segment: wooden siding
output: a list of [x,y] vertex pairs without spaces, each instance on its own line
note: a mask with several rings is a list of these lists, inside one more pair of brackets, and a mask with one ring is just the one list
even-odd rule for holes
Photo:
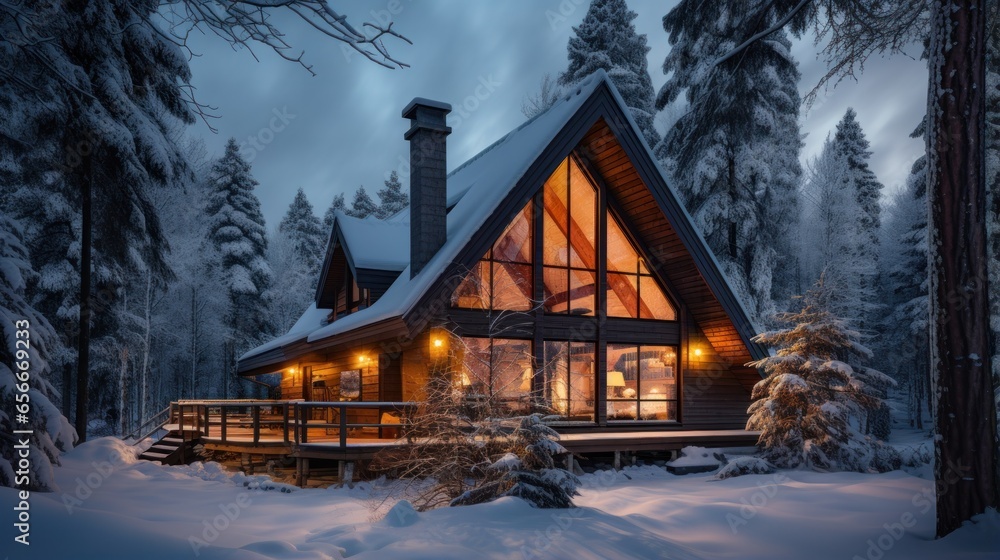
[[[746,411],[750,403],[750,394],[739,377],[731,370],[730,361],[715,350],[708,339],[697,326],[691,325],[688,330],[688,343],[686,360],[682,380],[683,399],[681,420],[685,429],[744,429],[748,418]],[[695,356],[696,348],[701,350],[701,356]],[[755,369],[750,371],[759,378]]]
[[426,386],[430,361],[429,352],[429,331],[418,335],[408,347],[402,351],[401,359],[402,391],[402,401],[411,402],[419,402],[424,400]]
[[650,190],[640,177],[632,162],[605,121],[601,118],[588,132],[577,150],[581,158],[587,161],[608,188],[609,197],[622,212],[650,259],[648,263],[665,280],[669,287],[683,303],[716,352],[727,364],[740,366],[751,360],[751,355],[735,326],[698,268],[692,255],[658,205]]

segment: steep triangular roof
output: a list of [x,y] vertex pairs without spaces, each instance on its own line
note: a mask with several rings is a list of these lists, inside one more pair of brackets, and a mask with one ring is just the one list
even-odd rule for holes
[[[621,149],[630,163],[627,167],[646,188],[670,226],[670,232],[692,269],[691,287],[707,290],[711,305],[691,312],[694,321],[721,325],[727,331],[719,336],[738,341],[738,350],[729,355],[734,361],[762,357],[766,352],[751,340],[756,331],[747,313],[721,273],[721,268],[668,184],[613,83],[601,69],[578,84],[550,108],[517,128],[448,174],[447,242],[413,279],[405,268],[381,298],[368,308],[327,324],[317,323],[311,331],[306,328],[286,336],[278,349],[272,343],[253,349],[241,358],[240,372],[249,372],[291,358],[291,352],[283,352],[280,348],[319,350],[336,346],[348,333],[374,325],[401,320],[412,333],[421,330],[429,318],[423,311],[448,289],[445,280],[474,264],[516,211],[517,213],[560,162],[581,145],[592,151],[608,154],[604,147]],[[398,228],[410,221],[407,209],[389,219],[386,226]],[[616,165],[606,171],[619,172],[626,166]],[[360,247],[351,247],[348,252],[357,255]],[[711,340],[713,327],[704,330]],[[333,252],[328,251],[326,267]],[[673,256],[667,248],[664,257]]]

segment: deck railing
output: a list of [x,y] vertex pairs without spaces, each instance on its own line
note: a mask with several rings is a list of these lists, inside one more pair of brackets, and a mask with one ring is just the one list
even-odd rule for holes
[[350,438],[394,440],[400,436],[401,430],[410,420],[418,404],[410,402],[320,402],[265,400],[188,400],[170,403],[170,421],[180,432],[195,431],[205,438],[215,439],[222,443],[278,443],[284,445],[318,443],[346,448]]

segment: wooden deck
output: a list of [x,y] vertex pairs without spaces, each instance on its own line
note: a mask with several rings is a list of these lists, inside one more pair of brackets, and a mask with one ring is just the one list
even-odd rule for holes
[[[297,461],[297,479],[303,484],[309,477],[309,459],[340,461],[341,469],[348,463],[370,460],[382,449],[408,443],[399,438],[401,427],[416,410],[416,403],[386,402],[224,401],[180,401],[171,404],[170,421],[163,426],[171,434],[181,434],[190,441],[197,440],[206,450],[240,454],[244,457],[258,456],[291,458]],[[560,443],[572,454],[614,453],[617,461],[620,454],[650,451],[672,452],[689,445],[713,447],[742,447],[755,445],[760,433],[742,430],[686,430],[680,425],[648,425],[604,427],[577,424],[566,426],[554,426],[560,433]]]

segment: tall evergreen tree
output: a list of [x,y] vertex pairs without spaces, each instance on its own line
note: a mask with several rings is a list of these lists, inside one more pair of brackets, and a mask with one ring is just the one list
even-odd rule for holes
[[[27,439],[31,458],[28,483],[16,483],[15,472],[19,459],[14,438],[0,437],[0,486],[28,488],[32,490],[56,490],[51,466],[59,464],[60,451],[67,451],[76,441],[75,431],[50,400],[57,395],[48,378],[51,371],[48,362],[50,349],[57,343],[57,337],[50,324],[25,298],[25,289],[28,281],[38,275],[32,269],[19,225],[0,212],[0,337],[3,341],[0,348],[0,427],[5,435],[18,430],[30,430]],[[16,403],[24,403],[23,398],[17,395],[26,395],[30,400],[30,412],[26,420],[15,415]],[[19,386],[28,386],[28,391],[19,390]]]
[[880,207],[880,197],[883,186],[869,167],[868,162],[872,154],[869,150],[870,145],[857,119],[857,115],[853,108],[848,108],[844,116],[837,126],[834,138],[834,145],[838,155],[846,164],[848,173],[842,179],[855,197],[859,212],[856,218],[857,235],[854,250],[854,259],[857,265],[854,281],[859,299],[855,326],[864,332],[874,326],[878,305],[875,299],[875,290],[879,270],[878,263],[879,231],[881,226]]
[[826,304],[830,296],[838,288],[826,285],[822,276],[804,297],[799,311],[778,316],[787,328],[758,335],[755,341],[775,348],[776,354],[751,364],[766,371],[767,376],[754,386],[747,428],[761,431],[759,443],[765,458],[778,466],[792,468],[804,466],[820,470],[887,471],[900,467],[900,460],[894,449],[866,435],[859,429],[867,415],[882,406],[877,388],[894,382],[879,371],[855,365],[859,360],[870,360],[873,354],[861,343],[859,334],[829,310]]
[[375,214],[379,219],[385,219],[397,213],[408,206],[409,202],[409,198],[407,194],[402,191],[402,185],[399,180],[397,172],[395,170],[391,172],[390,176],[384,183],[385,187],[376,193],[381,201]]
[[[656,152],[684,198],[685,205],[755,319],[764,319],[774,311],[773,296],[787,297],[792,293],[796,267],[791,239],[799,215],[797,191],[802,172],[797,159],[801,145],[798,123],[800,75],[790,53],[790,42],[781,31],[750,47],[738,65],[716,66],[715,61],[731,47],[746,8],[743,4],[683,0],[663,18],[671,48],[662,68],[669,77],[657,96],[656,107],[661,110],[684,95],[690,110],[670,128]],[[780,281],[775,285],[773,271],[778,269]]]
[[297,256],[311,274],[317,273],[322,263],[326,240],[320,220],[315,216],[312,205],[308,200],[303,190],[300,188],[279,225],[279,231],[289,236],[292,241]]
[[336,213],[346,211],[346,205],[344,193],[337,193],[323,216],[323,227],[326,235],[329,235],[332,229]]
[[654,147],[659,141],[659,136],[654,127],[654,92],[648,70],[646,55],[649,50],[645,35],[637,34],[633,22],[638,15],[629,9],[625,0],[593,0],[581,24],[573,28],[574,32],[568,43],[569,67],[558,79],[561,85],[572,85],[599,69],[605,70],[615,85],[649,145]]
[[265,224],[259,201],[252,191],[258,184],[251,174],[250,166],[239,154],[239,147],[232,137],[227,143],[224,154],[212,167],[210,175],[210,192],[206,210],[209,226],[209,241],[219,262],[221,280],[228,296],[229,304],[225,322],[231,336],[226,348],[223,374],[227,376],[224,388],[228,392],[228,382],[235,371],[235,359],[255,343],[270,334],[271,328],[267,317],[264,296],[272,280],[272,272],[266,260],[267,241]]
[[[75,313],[79,326],[74,335],[77,348],[75,423],[81,439],[86,440],[89,409],[92,340],[113,336],[115,315],[105,311],[112,306],[127,273],[143,270],[165,279],[170,273],[164,258],[167,246],[150,199],[151,190],[171,183],[183,170],[183,161],[164,132],[173,121],[193,122],[180,85],[189,81],[190,73],[182,50],[155,31],[158,3],[150,0],[136,2],[113,0],[105,2],[29,3],[20,10],[2,9],[4,22],[21,21],[20,29],[30,29],[36,34],[19,41],[3,42],[12,67],[25,69],[23,74],[8,82],[10,98],[23,105],[38,104],[58,126],[36,129],[34,135],[19,140],[47,151],[52,147],[63,156],[43,187],[78,211],[79,229],[75,253],[79,278]],[[57,298],[67,302],[65,292]]]
[[846,161],[841,156],[833,139],[828,137],[820,154],[811,164],[809,178],[804,189],[804,198],[810,202],[805,211],[802,230],[803,245],[800,257],[803,268],[803,277],[811,283],[824,274],[826,286],[835,287],[827,303],[831,312],[845,319],[855,328],[858,320],[858,295],[855,279],[859,275],[855,252],[860,234],[857,225],[857,217],[860,212],[849,178],[850,174]]
[[357,218],[364,218],[370,215],[375,214],[378,208],[376,204],[367,193],[364,186],[360,186],[356,191],[350,207],[346,212],[347,215]]
[[[907,403],[907,415],[912,426],[923,428],[924,401],[930,398],[929,389],[930,377],[928,323],[929,318],[927,240],[926,157],[922,156],[914,162],[905,189],[897,195],[885,224],[886,241],[880,246],[882,253],[880,261],[886,274],[880,293],[880,300],[890,307],[880,325],[883,361],[881,367],[900,382]],[[922,122],[912,136],[923,137],[926,126]]]

